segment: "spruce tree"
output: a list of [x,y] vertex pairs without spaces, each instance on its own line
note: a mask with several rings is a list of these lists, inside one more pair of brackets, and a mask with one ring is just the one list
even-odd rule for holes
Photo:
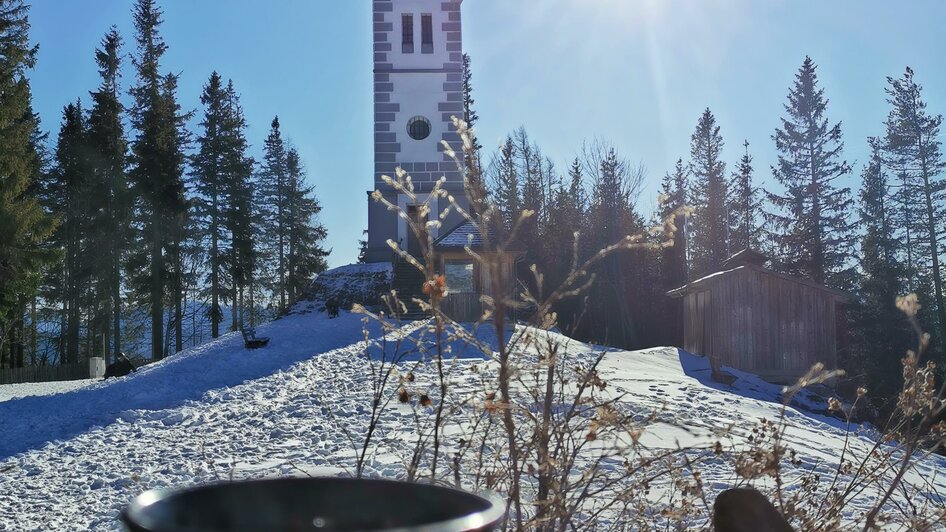
[[[589,231],[591,250],[597,250],[616,243],[626,236],[639,233],[639,217],[631,209],[626,165],[613,148],[605,148],[593,187],[589,215],[590,223]],[[637,335],[628,300],[628,287],[626,274],[635,268],[628,264],[628,252],[614,253],[601,262],[592,296],[596,303],[589,317],[604,335],[595,339],[614,345],[629,347],[637,343]]]
[[257,247],[254,233],[253,210],[255,184],[252,179],[254,160],[247,155],[249,147],[245,134],[247,126],[239,98],[230,79],[226,89],[226,110],[223,126],[227,148],[224,153],[223,164],[225,203],[225,228],[230,238],[229,260],[227,262],[230,280],[232,325],[234,331],[243,320],[244,300],[250,291],[255,273],[257,256]]
[[828,102],[819,86],[814,62],[807,56],[796,75],[785,106],[786,115],[773,136],[778,154],[777,164],[773,168],[774,179],[784,187],[784,193],[767,192],[767,196],[774,209],[765,213],[765,219],[770,229],[769,233],[776,248],[780,268],[788,272],[806,276],[817,282],[836,288],[850,288],[853,280],[851,257],[854,235],[848,216],[853,204],[849,188],[837,185],[836,181],[850,172],[850,166],[842,159],[843,143],[840,123],[831,124],[825,114]]
[[516,146],[511,136],[507,136],[491,166],[493,195],[496,207],[499,212],[502,223],[508,229],[512,227],[520,217],[522,208],[519,181],[519,177],[516,159],[517,153]]
[[884,157],[888,165],[900,174],[904,191],[902,202],[905,208],[914,212],[907,221],[907,230],[912,232],[908,252],[916,254],[917,263],[929,271],[932,283],[935,312],[941,338],[946,337],[946,305],[944,301],[943,272],[944,251],[942,246],[943,234],[946,229],[946,178],[943,174],[946,166],[941,150],[940,129],[943,119],[942,115],[931,115],[926,109],[926,103],[922,97],[922,87],[915,81],[913,70],[907,67],[902,77],[897,79],[888,77],[887,95],[891,108],[886,121],[886,137],[883,144]]
[[463,107],[463,118],[467,125],[471,130],[472,150],[464,153],[465,166],[468,177],[479,177],[471,172],[470,174],[470,169],[474,168],[474,163],[478,166],[479,160],[479,156],[482,146],[476,137],[474,128],[479,118],[474,106],[471,63],[469,55],[464,53],[462,57],[462,71]]
[[38,273],[50,254],[40,246],[51,234],[55,226],[55,220],[44,212],[35,193],[41,163],[38,151],[38,120],[31,109],[31,92],[27,73],[35,64],[37,47],[29,42],[28,6],[22,0],[0,0],[0,367],[5,360],[18,366],[23,365],[22,348],[22,320],[26,299],[31,298],[38,286]]
[[861,238],[861,262],[860,297],[852,310],[855,324],[855,342],[856,356],[865,371],[873,397],[888,399],[894,397],[902,384],[900,361],[901,355],[909,345],[909,337],[904,316],[895,306],[896,299],[903,291],[902,273],[903,267],[899,261],[900,246],[894,230],[894,217],[887,174],[884,169],[878,143],[872,140],[873,150],[872,157],[863,170],[859,209],[860,225],[864,232]]
[[219,337],[219,325],[223,315],[221,308],[221,297],[223,292],[224,254],[221,249],[226,245],[224,217],[228,202],[225,195],[224,157],[229,147],[224,130],[228,105],[228,98],[221,77],[217,72],[213,72],[203,90],[200,101],[204,106],[204,115],[200,125],[202,132],[196,139],[198,150],[191,160],[191,172],[196,192],[196,214],[203,239],[207,243],[210,305],[208,313],[211,321],[211,338]]
[[660,209],[659,216],[661,220],[665,220],[673,216],[673,223],[676,228],[673,246],[664,248],[661,253],[661,268],[662,286],[666,291],[679,287],[686,283],[688,276],[687,251],[687,216],[678,211],[687,204],[688,179],[686,168],[682,159],[677,160],[673,172],[665,174],[661,184],[660,194],[663,199]]
[[59,205],[61,220],[56,240],[60,243],[64,255],[62,304],[64,308],[66,328],[64,332],[65,362],[71,364],[79,363],[80,337],[87,284],[91,276],[90,260],[92,255],[87,241],[91,176],[87,145],[87,126],[80,102],[68,104],[63,110],[62,124],[58,137],[55,156],[54,185],[59,191],[54,195],[62,201]]
[[131,122],[137,132],[131,148],[133,165],[130,175],[135,194],[138,200],[137,219],[139,234],[136,265],[143,268],[135,287],[149,305],[151,321],[151,359],[161,359],[165,356],[164,338],[165,296],[169,295],[176,309],[181,298],[180,249],[184,233],[183,226],[187,207],[182,176],[184,160],[183,147],[186,137],[184,126],[187,116],[181,112],[176,100],[177,77],[172,74],[160,74],[160,60],[167,48],[158,31],[161,21],[161,11],[152,0],[138,0],[134,10],[137,52],[132,61],[136,69],[136,83],[129,91],[134,101],[130,110]]
[[749,248],[758,249],[759,245],[758,231],[758,217],[761,207],[761,189],[754,185],[752,175],[752,158],[749,152],[749,144],[747,139],[744,143],[745,152],[739,163],[737,171],[733,173],[729,184],[730,242],[731,249],[735,252]]
[[514,134],[519,167],[518,175],[522,177],[521,209],[532,211],[533,215],[523,221],[518,233],[518,240],[525,249],[528,259],[533,263],[539,259],[539,252],[541,245],[539,228],[545,218],[544,197],[542,169],[542,156],[538,147],[532,143],[524,128],[519,128]]
[[721,160],[723,143],[719,127],[712,112],[707,108],[701,116],[691,139],[691,151],[690,172],[693,178],[691,182],[692,189],[691,198],[694,214],[691,222],[692,236],[690,243],[692,247],[692,266],[696,275],[703,275],[718,270],[723,262],[729,255],[729,216],[727,210],[727,184],[725,178],[725,163]]
[[260,177],[263,199],[262,207],[266,228],[267,253],[272,264],[270,268],[274,273],[272,291],[278,303],[279,312],[283,312],[287,307],[287,292],[286,277],[287,273],[286,254],[288,244],[287,231],[289,224],[288,216],[289,212],[287,201],[288,181],[287,156],[285,144],[281,134],[278,116],[272,120],[270,132],[264,143],[264,158]]
[[296,148],[290,147],[287,151],[287,165],[288,191],[287,202],[289,211],[287,233],[287,294],[289,301],[295,303],[316,274],[323,272],[327,267],[326,258],[329,253],[321,245],[327,236],[326,228],[318,222],[317,217],[321,210],[321,206],[314,194],[314,188],[305,183],[306,175]]
[[[553,194],[549,209],[555,213],[543,229],[543,258],[542,271],[546,279],[544,289],[545,293],[561,285],[573,266],[575,251],[575,234],[583,238],[586,222],[587,201],[584,186],[584,175],[580,161],[576,158],[569,167],[567,183],[560,184]],[[578,301],[567,299],[559,304],[556,309],[560,317],[563,326],[574,326],[579,312]],[[580,255],[579,260],[585,258]]]
[[93,336],[109,338],[104,347],[107,360],[109,352],[117,354],[122,350],[122,280],[124,256],[128,242],[128,223],[132,207],[127,182],[127,142],[125,138],[119,90],[121,36],[113,26],[103,39],[95,54],[101,80],[98,90],[91,93],[93,105],[88,120],[88,149],[90,153],[91,179],[89,248],[98,251],[91,254],[92,270],[95,277],[95,292],[93,304],[97,316]]

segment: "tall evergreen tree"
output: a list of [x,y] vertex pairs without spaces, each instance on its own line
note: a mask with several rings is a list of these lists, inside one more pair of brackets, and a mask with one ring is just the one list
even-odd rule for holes
[[853,310],[855,326],[855,342],[856,356],[864,371],[872,391],[872,396],[887,399],[894,397],[902,384],[900,361],[901,355],[910,343],[905,318],[895,305],[896,297],[902,294],[903,284],[901,278],[903,268],[898,259],[899,245],[894,230],[892,205],[887,175],[883,167],[878,143],[872,140],[873,154],[862,174],[862,188],[860,194],[860,225],[864,231],[861,241],[861,264],[860,297]]
[[[617,242],[626,236],[639,233],[642,225],[631,207],[626,163],[618,157],[616,151],[610,147],[605,150],[599,165],[598,176],[594,183],[589,214],[590,250],[598,250]],[[595,308],[590,310],[589,319],[597,324],[600,336],[596,340],[627,347],[636,345],[637,334],[628,299],[628,286],[626,274],[635,268],[630,267],[628,253],[615,253],[605,259],[599,266],[599,273],[592,296],[596,302]]]
[[584,186],[585,178],[580,159],[576,158],[569,167],[567,182],[558,184],[553,192],[547,208],[554,213],[540,229],[543,244],[540,249],[543,272],[547,280],[546,289],[554,288],[562,282],[572,266],[576,233],[583,234],[585,227],[585,216],[587,209],[587,196]]
[[848,164],[841,159],[843,144],[840,123],[830,124],[825,114],[828,102],[819,86],[814,62],[807,56],[796,75],[785,106],[786,115],[773,137],[778,153],[778,162],[773,168],[774,178],[785,188],[783,193],[767,192],[767,197],[775,209],[764,215],[778,253],[780,267],[789,272],[804,275],[815,281],[837,288],[850,288],[853,280],[853,270],[850,262],[854,236],[848,216],[853,202],[849,188],[838,186],[836,180],[850,172]]
[[306,175],[296,148],[290,147],[287,151],[288,198],[286,202],[289,210],[287,233],[288,246],[287,261],[287,294],[290,302],[296,301],[315,275],[327,269],[326,257],[330,254],[321,245],[327,236],[326,228],[317,221],[317,217],[321,210],[321,206],[314,194],[314,188],[305,183]]
[[224,187],[226,199],[225,227],[230,239],[229,259],[227,263],[229,270],[233,324],[230,326],[235,330],[243,320],[244,299],[252,293],[251,289],[255,273],[257,256],[257,247],[254,232],[254,183],[252,179],[254,160],[246,154],[249,148],[245,133],[247,126],[240,102],[231,80],[227,83],[226,94],[226,108],[224,128],[228,148],[224,154],[223,165],[225,180]]
[[264,143],[264,158],[260,179],[262,187],[264,214],[268,244],[267,251],[273,264],[271,268],[275,274],[272,290],[277,301],[280,313],[287,308],[287,291],[286,278],[287,272],[286,253],[288,244],[289,210],[287,202],[288,182],[287,153],[284,141],[281,134],[279,120],[276,116],[271,123],[271,130]]
[[508,229],[512,227],[519,218],[522,209],[518,170],[516,160],[517,151],[512,136],[507,136],[491,166],[493,195],[495,204],[500,214],[503,225]]
[[661,253],[661,271],[662,281],[661,285],[666,291],[684,285],[688,278],[687,245],[687,216],[678,211],[687,204],[687,194],[688,186],[687,171],[682,159],[677,160],[673,172],[665,175],[662,181],[660,193],[663,198],[659,215],[662,221],[672,216],[675,229],[673,246],[664,248]]
[[886,121],[886,136],[883,148],[886,163],[901,175],[904,191],[904,208],[918,212],[907,220],[907,230],[912,232],[909,252],[916,251],[917,259],[928,270],[932,278],[935,312],[941,338],[946,338],[946,304],[943,293],[943,269],[944,251],[942,243],[946,229],[946,178],[943,174],[946,166],[941,150],[940,129],[943,119],[942,115],[931,115],[926,109],[926,103],[922,97],[922,87],[914,80],[912,68],[907,67],[902,77],[897,79],[888,77],[887,95],[891,108]]
[[749,144],[747,139],[744,143],[745,152],[739,163],[737,171],[733,173],[729,184],[730,244],[733,252],[749,248],[757,249],[759,245],[758,230],[758,217],[761,207],[761,189],[754,185],[752,175],[752,158],[749,152]]
[[138,203],[138,222],[140,229],[138,264],[147,269],[137,287],[146,297],[151,317],[151,355],[154,360],[165,356],[164,339],[165,297],[170,294],[176,312],[181,298],[180,250],[187,207],[182,176],[184,161],[183,147],[186,137],[185,122],[188,115],[182,114],[176,100],[177,78],[172,74],[160,74],[160,60],[167,48],[158,31],[161,21],[161,11],[152,0],[138,0],[134,10],[137,50],[132,62],[136,69],[136,84],[129,91],[135,102],[130,110],[131,121],[136,130],[136,137],[132,144],[133,167],[130,175]]
[[37,47],[29,42],[28,6],[21,0],[0,0],[0,367],[6,362],[18,366],[23,365],[22,333],[22,317],[25,310],[25,300],[31,297],[38,285],[38,271],[49,256],[40,246],[51,234],[55,226],[54,219],[45,214],[35,194],[37,177],[41,163],[36,140],[38,133],[38,120],[31,109],[31,91],[26,72],[35,65]]
[[725,178],[725,163],[721,160],[723,143],[719,127],[712,112],[707,108],[701,116],[691,139],[691,151],[690,172],[693,177],[691,199],[694,210],[690,243],[692,247],[692,267],[698,276],[717,270],[729,255],[729,216],[727,210],[727,184]]
[[194,187],[197,193],[196,202],[199,225],[203,239],[207,244],[210,305],[211,338],[219,337],[219,325],[223,315],[221,308],[221,298],[223,294],[224,254],[222,250],[226,243],[224,219],[227,203],[225,184],[227,180],[224,174],[224,160],[230,147],[225,129],[228,109],[228,97],[220,75],[215,71],[211,75],[201,94],[201,102],[204,106],[204,117],[200,124],[203,132],[196,138],[198,149],[191,161],[191,174],[194,179]]
[[116,354],[122,350],[122,283],[123,263],[128,240],[128,225],[131,207],[126,175],[127,151],[119,92],[121,36],[113,26],[105,37],[95,55],[101,80],[98,90],[91,93],[93,105],[88,120],[88,146],[91,168],[91,218],[89,236],[89,248],[98,251],[90,255],[95,282],[95,294],[93,304],[96,309],[95,338],[104,337],[111,339],[103,345],[107,359],[110,351]]
[[474,163],[479,166],[479,156],[482,146],[479,142],[475,134],[475,126],[479,118],[474,106],[471,61],[470,56],[464,52],[462,59],[462,76],[463,102],[463,118],[469,128],[473,129],[472,136],[472,150],[464,153],[465,165],[468,177],[479,177],[477,174],[470,173],[470,169],[474,168]]
[[90,168],[87,145],[87,126],[80,102],[68,104],[63,110],[63,118],[56,148],[56,164],[53,180],[58,191],[54,194],[60,201],[61,222],[57,238],[64,254],[62,303],[65,314],[65,362],[72,364],[79,362],[81,324],[86,300],[87,284],[91,276],[90,260],[91,255],[87,240],[90,193]]
[[518,240],[525,249],[529,260],[534,263],[539,257],[539,252],[542,246],[539,228],[545,217],[545,202],[543,185],[542,164],[543,160],[539,148],[532,142],[524,128],[520,127],[514,134],[519,168],[518,175],[522,177],[521,204],[522,209],[532,211],[534,214],[523,222],[518,234]]

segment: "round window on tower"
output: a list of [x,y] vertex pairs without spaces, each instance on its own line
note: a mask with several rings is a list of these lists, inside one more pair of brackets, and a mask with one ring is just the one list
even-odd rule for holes
[[407,127],[410,137],[416,140],[422,140],[428,137],[431,131],[431,125],[428,119],[422,116],[415,116],[408,121]]

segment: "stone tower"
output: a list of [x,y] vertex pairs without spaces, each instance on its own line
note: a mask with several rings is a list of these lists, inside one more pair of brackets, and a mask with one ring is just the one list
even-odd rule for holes
[[[459,202],[466,203],[462,173],[451,158],[445,155],[440,141],[445,139],[459,155],[462,146],[451,122],[451,116],[463,116],[461,12],[461,0],[373,0],[374,80],[374,116],[375,162],[374,185],[391,203],[399,205],[410,217],[420,216],[407,195],[398,193],[380,179],[382,175],[394,176],[398,165],[411,175],[419,203],[426,198],[436,180],[446,176],[446,188]],[[404,220],[369,197],[369,207],[367,260],[371,262],[391,261],[392,252],[386,241],[391,239],[418,256],[417,241]],[[435,238],[462,222],[458,215],[452,214],[431,237]],[[447,206],[444,198],[440,205],[432,204],[430,218],[438,216]]]

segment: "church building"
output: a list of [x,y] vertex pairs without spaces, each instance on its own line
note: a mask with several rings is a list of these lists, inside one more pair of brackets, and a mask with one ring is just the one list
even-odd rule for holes
[[[419,215],[417,206],[411,205],[406,194],[400,194],[381,180],[382,175],[395,176],[395,167],[400,167],[411,176],[419,201],[424,201],[438,179],[446,177],[445,189],[465,208],[469,205],[464,195],[463,176],[453,159],[445,154],[441,141],[447,141],[457,154],[462,152],[462,144],[450,117],[463,115],[461,13],[461,0],[373,0],[374,58],[374,127],[375,151],[374,188],[416,220]],[[370,262],[392,261],[392,251],[386,242],[389,238],[417,257],[421,256],[416,241],[406,221],[380,203],[371,199],[369,190],[367,258]],[[453,213],[431,236],[435,239],[464,221],[459,214]],[[432,201],[430,217],[438,216],[448,206]]]
[[[374,80],[374,125],[375,153],[374,188],[415,222],[424,223],[420,210],[438,180],[445,177],[444,188],[464,210],[469,211],[469,201],[464,191],[463,170],[445,151],[441,141],[446,141],[457,154],[462,154],[462,142],[452,123],[452,116],[463,117],[461,0],[373,0]],[[442,302],[442,310],[458,321],[475,321],[482,313],[480,297],[491,285],[487,268],[480,268],[466,251],[467,246],[491,260],[501,261],[503,276],[511,281],[518,253],[513,252],[495,253],[479,236],[477,228],[454,209],[429,236],[434,242],[435,269],[446,277],[449,292]],[[420,261],[422,254],[418,240],[406,221],[383,204],[373,199],[368,191],[369,213],[366,258],[369,262],[394,262],[394,286],[404,302],[419,294],[424,278],[414,267],[398,259],[386,242],[390,239]],[[383,175],[394,177],[397,166],[411,176],[416,199],[399,192],[381,179]],[[448,206],[446,198],[432,198],[429,219],[437,219]],[[415,311],[408,317],[423,317]]]

